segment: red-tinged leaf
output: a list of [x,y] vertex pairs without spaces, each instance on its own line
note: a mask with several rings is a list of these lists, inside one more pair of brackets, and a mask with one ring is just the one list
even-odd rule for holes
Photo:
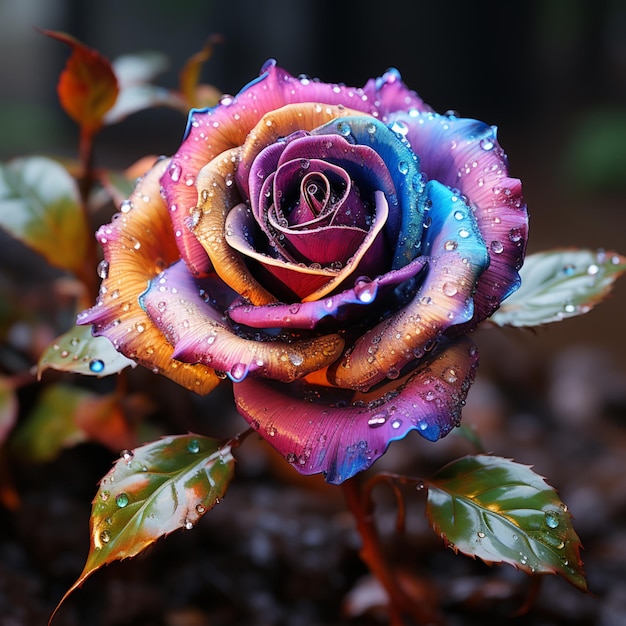
[[484,455],[464,457],[446,466],[427,482],[428,491],[427,514],[434,529],[452,549],[473,557],[478,557],[488,563],[505,562],[530,574],[559,574],[581,590],[588,590],[580,554],[580,541],[572,525],[571,516],[553,488],[527,466],[499,457]]
[[109,473],[103,478],[93,502],[90,524],[91,544],[85,567],[77,580],[63,597],[55,613],[66,598],[99,568],[114,561],[134,557],[161,537],[181,528],[189,529],[222,498],[233,474],[234,464],[230,446],[198,435],[170,436],[130,451],[124,451]]
[[102,126],[104,115],[114,106],[119,90],[117,80],[110,62],[95,50],[85,45],[69,35],[58,31],[44,30],[43,34],[69,45],[73,50],[61,75],[57,87],[59,98],[62,106],[65,111],[81,128],[86,134],[92,134]]
[[9,379],[0,376],[0,445],[2,445],[15,424],[17,418],[18,406],[17,399],[15,393],[14,387]]
[[60,336],[44,351],[38,363],[38,377],[48,368],[61,371],[100,377],[106,376],[117,373],[129,366],[135,367],[136,363],[115,350],[110,341],[104,337],[93,337],[89,326],[76,326],[69,331]]
[[520,273],[522,284],[519,290],[505,300],[502,307],[489,319],[500,326],[535,326],[557,321],[587,313],[608,295],[614,283],[626,270],[626,258],[618,253],[601,250],[596,251],[584,249],[557,249],[527,256]]
[[6,164],[0,165],[0,227],[46,258],[49,263],[62,269],[80,273],[84,265],[88,239],[92,237],[80,206],[79,194],[75,181],[59,163],[48,158],[35,156],[15,159]]
[[97,395],[93,394],[84,397],[77,407],[74,419],[77,428],[84,433],[86,440],[98,442],[114,452],[118,452],[122,449],[132,447],[136,442],[136,438],[122,410],[118,394]]
[[203,64],[210,58],[213,52],[213,46],[219,40],[215,37],[211,37],[206,43],[202,50],[194,54],[188,59],[180,73],[179,82],[179,88],[189,107],[199,107],[200,105],[198,92],[200,76]]
[[32,462],[45,462],[56,458],[62,449],[73,446],[87,439],[85,432],[80,429],[75,419],[81,403],[87,398],[91,398],[93,394],[84,390],[66,385],[59,384],[49,386],[42,392],[33,409],[23,422],[18,426],[11,441],[11,445],[20,456]]

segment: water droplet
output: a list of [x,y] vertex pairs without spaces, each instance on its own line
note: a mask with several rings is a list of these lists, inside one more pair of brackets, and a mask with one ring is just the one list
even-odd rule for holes
[[455,285],[451,283],[447,282],[443,284],[442,288],[443,294],[449,297],[452,297],[458,293],[457,289]]
[[495,144],[491,138],[484,138],[480,140],[480,144],[479,144],[482,149],[486,151],[491,151],[494,147]]
[[111,538],[111,533],[107,530],[103,530],[100,534],[99,536],[101,543],[107,544],[110,542]]
[[402,425],[402,421],[400,419],[396,418],[391,422],[391,427],[394,429],[398,429]]
[[377,428],[385,424],[387,420],[388,416],[386,411],[382,411],[373,415],[369,418],[367,424],[372,428]]
[[461,211],[455,211],[454,214],[454,218],[458,221],[460,221],[464,219],[465,218],[465,214]]
[[184,524],[184,528],[187,530],[189,530],[193,529],[193,522],[189,520],[186,520]]
[[304,359],[302,355],[298,353],[293,353],[289,355],[289,359],[292,364],[293,365],[297,367],[303,364]]
[[558,514],[553,511],[547,511],[545,514],[545,522],[548,527],[552,529],[556,529],[559,525],[559,521]]
[[426,486],[424,482],[422,481],[420,481],[416,483],[415,488],[417,491],[421,491],[425,489]]
[[503,252],[504,248],[502,242],[498,240],[495,240],[491,242],[490,247],[491,252],[495,254],[500,254]]
[[106,502],[108,499],[110,495],[109,491],[105,491],[107,490],[100,492],[101,501]]
[[485,536],[486,536],[484,532],[479,531],[477,534],[478,538],[481,539],[485,538]]
[[522,229],[518,227],[514,227],[509,231],[509,235],[508,236],[510,241],[514,243],[518,242],[522,239],[523,235],[523,231]]
[[467,229],[463,228],[461,229],[460,229],[458,233],[461,238],[468,238],[470,234],[470,233]]
[[100,261],[97,267],[97,274],[100,278],[104,280],[108,277],[109,269],[109,262],[105,260],[101,260],[103,261]]
[[595,264],[591,264],[587,269],[587,274],[592,276],[597,274],[600,270],[599,266]]
[[368,123],[366,126],[366,131],[369,133],[367,134],[374,135],[376,132],[376,125],[373,123]]
[[126,449],[120,453],[120,458],[128,464],[130,464],[130,463],[134,457],[134,453],[130,450]]
[[341,121],[337,123],[337,130],[339,134],[345,137],[350,135],[351,133],[351,128],[350,124],[344,121]]
[[201,504],[199,504],[195,506],[196,510],[199,515],[203,515],[206,511],[206,507]]
[[133,207],[132,202],[129,200],[124,200],[120,205],[120,213],[125,214],[131,211]]
[[363,277],[356,280],[353,290],[357,298],[360,302],[365,304],[370,303],[375,299],[377,291],[377,283],[372,282],[368,277]]
[[453,251],[457,249],[458,247],[458,243],[454,240],[449,240],[444,243],[444,249],[448,251]]
[[105,368],[105,362],[100,359],[92,359],[89,363],[89,369],[91,372],[98,373],[102,372]]
[[407,161],[401,160],[398,164],[398,171],[403,175],[408,173],[409,169],[409,165]]
[[181,164],[176,161],[172,161],[168,171],[171,179],[174,182],[178,182],[182,173],[182,169]]
[[129,498],[127,494],[125,493],[120,493],[116,498],[116,503],[119,508],[123,508],[127,506],[129,503]]
[[447,382],[451,384],[455,383],[458,379],[458,376],[456,370],[452,368],[448,368],[444,371],[443,375],[443,379]]
[[231,367],[230,371],[227,373],[229,378],[235,383],[240,382],[244,380],[248,374],[249,370],[249,365],[242,363],[237,363]]
[[188,451],[194,454],[198,453],[200,450],[200,444],[198,440],[196,439],[191,439],[188,443],[187,447]]

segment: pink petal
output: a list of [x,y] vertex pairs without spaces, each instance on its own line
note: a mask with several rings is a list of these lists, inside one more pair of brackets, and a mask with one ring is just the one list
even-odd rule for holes
[[461,408],[474,377],[478,359],[476,348],[464,338],[420,364],[419,368],[403,380],[378,389],[376,394],[344,396],[344,401],[338,401],[341,393],[333,389],[295,385],[282,385],[250,378],[234,386],[237,409],[250,424],[302,474],[324,473],[328,482],[338,484],[371,466],[386,450],[390,442],[402,438],[413,429],[432,442],[443,436],[460,423]]
[[465,328],[471,328],[494,312],[503,300],[519,286],[518,271],[524,259],[528,228],[528,216],[519,180],[508,177],[508,166],[506,157],[495,137],[495,128],[474,120],[428,114],[413,116],[398,112],[390,119],[404,122],[409,129],[406,138],[420,158],[423,172],[432,180],[437,180],[460,191],[474,208],[477,222],[490,254],[490,266],[480,277],[474,298],[475,312],[472,320]]

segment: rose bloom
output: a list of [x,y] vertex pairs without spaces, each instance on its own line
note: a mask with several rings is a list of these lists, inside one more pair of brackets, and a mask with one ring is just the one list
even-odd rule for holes
[[95,306],[79,316],[79,324],[93,324],[94,334],[106,336],[122,354],[196,392],[206,395],[226,376],[232,380],[237,409],[250,425],[303,474],[324,473],[327,481],[338,484],[372,465],[391,443],[413,430],[433,442],[456,426],[477,364],[477,350],[466,336],[518,287],[527,236],[527,215],[519,180],[509,177],[506,158],[496,139],[496,129],[479,121],[435,113],[391,70],[359,89],[292,76],[269,61],[260,74],[235,97],[224,96],[215,108],[191,111],[183,143],[173,158],[158,160],[110,222],[96,233],[104,249],[101,293]]

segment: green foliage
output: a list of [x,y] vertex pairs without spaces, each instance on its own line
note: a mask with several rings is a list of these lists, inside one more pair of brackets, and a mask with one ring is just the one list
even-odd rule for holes
[[19,426],[12,440],[12,447],[24,458],[34,462],[44,462],[54,459],[63,448],[70,447],[86,439],[85,434],[76,423],[75,416],[82,401],[91,395],[86,391],[72,386],[59,384],[46,387],[42,392],[33,410]]
[[110,341],[104,337],[92,337],[90,326],[76,326],[61,336],[43,352],[38,364],[38,373],[39,377],[48,368],[67,372],[100,377],[118,373],[129,366],[135,367],[136,363],[115,350]]
[[66,594],[60,604],[96,570],[111,562],[135,556],[161,537],[181,528],[191,529],[203,515],[220,501],[233,475],[234,463],[230,447],[208,438],[194,435],[186,435],[166,438],[140,447],[132,451],[126,450],[101,482],[92,507],[90,527],[91,546],[84,570]]
[[446,466],[427,482],[428,490],[427,515],[433,527],[453,550],[481,559],[488,563],[504,562],[530,573],[559,573],[580,590],[586,590],[587,586],[580,557],[580,541],[572,526],[571,516],[554,489],[528,467],[500,457],[480,455],[465,457]]
[[50,264],[62,269],[80,273],[85,260],[88,240],[92,237],[81,209],[78,189],[75,181],[63,166],[48,158],[36,156],[16,159],[0,166],[0,226],[28,246],[45,257]]
[[528,256],[520,272],[522,283],[521,288],[507,299],[496,313],[491,317],[491,321],[501,326],[535,326],[561,320],[586,313],[608,295],[615,280],[626,271],[626,258],[614,252],[594,251],[583,249],[558,249]]

